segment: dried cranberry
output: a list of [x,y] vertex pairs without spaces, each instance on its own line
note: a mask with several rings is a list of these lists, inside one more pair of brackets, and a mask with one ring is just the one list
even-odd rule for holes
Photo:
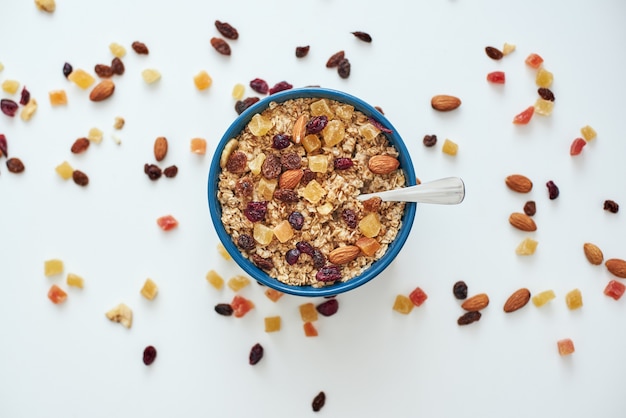
[[346,53],[342,50],[341,50],[331,56],[328,60],[325,67],[330,68],[336,67],[338,66],[340,61],[344,58],[345,54]]
[[316,309],[321,315],[326,316],[331,316],[335,314],[338,310],[339,305],[337,299],[330,299],[316,306]]
[[229,45],[224,39],[216,37],[212,37],[210,41],[212,47],[219,53],[223,55],[230,56],[231,54],[231,49]]
[[309,53],[310,47],[309,45],[305,46],[302,46],[296,47],[295,52],[296,57],[298,58],[302,58],[306,56]]
[[351,33],[357,38],[364,42],[370,43],[372,42],[372,38],[368,33],[360,31],[356,31]]
[[125,67],[123,63],[120,58],[116,57],[112,60],[111,64],[111,68],[114,74],[119,75],[123,75],[125,71]]
[[178,167],[175,165],[171,165],[173,166],[166,167],[163,171],[164,176],[168,178],[172,178],[176,176],[178,172]]
[[20,104],[23,105],[29,104],[28,103],[30,99],[30,93],[26,88],[25,86],[24,86],[21,92]]
[[353,160],[349,158],[345,158],[341,157],[343,158],[336,158],[334,161],[334,168],[338,170],[345,170],[351,168],[354,164]]
[[313,400],[312,404],[312,408],[315,413],[316,412],[320,411],[323,406],[324,406],[326,397],[325,398],[325,394],[322,390],[318,395],[317,394]]
[[162,174],[162,170],[156,165],[152,164],[145,164],[144,167],[144,172],[152,181],[156,180],[160,178]]
[[237,240],[237,244],[241,249],[246,250],[251,250],[255,248],[255,242],[253,237],[248,234],[242,234],[238,236]]
[[336,281],[341,279],[341,275],[340,266],[330,265],[329,266],[325,266],[320,269],[316,274],[316,280],[324,282]]
[[269,95],[274,94],[281,91],[288,90],[293,88],[293,85],[285,81],[281,81],[269,89]]
[[251,365],[255,365],[262,359],[264,352],[263,347],[258,343],[251,348],[251,350],[249,356],[249,364]]
[[217,29],[225,38],[234,40],[238,39],[238,31],[233,26],[228,23],[219,21],[220,20],[216,20],[215,22],[215,26]]
[[548,188],[549,195],[549,199],[552,200],[556,199],[559,195],[559,189],[557,185],[551,180],[546,183],[546,187]]
[[437,136],[433,134],[434,135],[425,135],[423,139],[423,142],[424,146],[429,147],[436,145],[437,141]]
[[66,78],[72,73],[73,69],[72,65],[66,62],[63,67],[63,74]]
[[0,134],[0,156],[5,155],[3,156],[8,157],[8,147],[6,137],[4,134]]
[[155,361],[157,354],[156,348],[152,346],[148,346],[144,349],[143,356],[143,361],[145,365],[150,365]]
[[248,177],[243,177],[238,180],[235,186],[235,194],[242,197],[248,197],[252,196],[254,189],[254,185],[252,180]]
[[605,200],[604,203],[603,208],[608,211],[612,213],[617,213],[619,210],[619,204],[612,200]]
[[225,316],[231,316],[233,313],[233,309],[231,305],[226,303],[220,303],[216,305],[215,304],[214,310],[219,314]]
[[281,166],[283,170],[289,170],[300,169],[302,165],[302,158],[298,154],[294,152],[289,152],[291,153],[286,153],[281,155],[280,160]]
[[276,134],[272,139],[272,147],[279,150],[286,148],[291,144],[291,136],[287,134]]
[[296,243],[296,248],[302,253],[312,256],[313,253],[315,249],[310,243],[303,241],[301,241]]
[[258,266],[260,268],[264,270],[271,270],[274,266],[273,262],[271,258],[265,258],[257,254],[253,254],[251,258],[254,264]]
[[322,131],[326,126],[328,122],[328,117],[323,115],[313,117],[307,122],[306,127],[306,134],[316,134]]
[[301,230],[304,224],[305,219],[301,212],[296,211],[292,212],[291,212],[288,218],[288,221],[292,228],[296,230]]
[[286,262],[290,265],[291,265],[295,264],[298,260],[300,255],[300,251],[296,248],[287,251],[285,255]]
[[345,79],[349,77],[351,72],[351,65],[348,59],[344,58],[339,62],[338,67],[338,73],[341,78]]
[[453,286],[453,293],[456,298],[460,300],[463,300],[467,298],[468,290],[467,284],[463,281],[457,281]]
[[242,113],[249,107],[260,100],[258,97],[249,97],[242,100],[238,100],[235,105],[235,109],[238,114]]
[[12,100],[8,99],[3,99],[1,100],[0,101],[0,108],[3,113],[8,116],[13,117],[14,117],[18,109],[18,104]]
[[273,197],[278,200],[287,203],[295,203],[299,201],[299,195],[295,190],[282,188],[283,189],[278,189],[274,191]]
[[267,202],[251,201],[253,202],[249,202],[243,212],[247,219],[252,222],[256,222],[260,221],[264,219],[267,211]]
[[313,260],[313,266],[315,269],[319,269],[323,268],[326,263],[326,258],[322,252],[318,249],[314,249],[311,255],[311,256]]
[[351,209],[347,209],[342,210],[341,216],[344,221],[349,228],[353,229],[357,227],[358,222],[356,213]]
[[371,123],[381,131],[387,133],[391,133],[394,132],[390,129],[381,124],[379,121],[369,116],[368,121]]
[[266,81],[262,79],[258,78],[256,78],[249,82],[250,87],[256,92],[260,94],[267,94],[269,89],[269,87]]

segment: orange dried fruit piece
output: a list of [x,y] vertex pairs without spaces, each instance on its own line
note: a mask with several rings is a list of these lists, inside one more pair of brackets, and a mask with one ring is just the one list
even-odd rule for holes
[[308,166],[310,170],[316,173],[326,173],[328,170],[328,157],[325,155],[313,155],[308,157]]
[[525,60],[525,63],[532,68],[536,69],[540,67],[543,62],[544,61],[542,57],[535,53],[530,53]]
[[250,279],[249,279],[245,276],[241,275],[237,275],[230,278],[227,283],[228,287],[235,292],[237,292],[250,284]]
[[233,99],[237,100],[241,100],[242,99],[245,92],[245,87],[242,83],[238,83],[233,87],[232,94]]
[[284,293],[274,289],[271,288],[267,288],[264,293],[268,298],[274,302],[277,302],[280,298],[284,296]]
[[372,238],[378,235],[380,231],[382,226],[379,219],[379,215],[373,212],[368,214],[359,221],[358,225],[359,229],[363,235],[367,237]]
[[261,245],[266,245],[270,244],[274,236],[274,232],[273,229],[259,223],[255,223],[253,231],[253,238]]
[[178,222],[172,215],[166,215],[159,217],[156,221],[158,226],[164,231],[168,231],[177,227],[179,223]]
[[84,279],[81,277],[73,273],[68,273],[66,278],[66,282],[68,286],[77,287],[82,289],[84,286]]
[[322,144],[320,140],[316,134],[310,134],[301,139],[301,143],[307,153],[311,153],[316,151],[320,149]]
[[531,299],[533,303],[536,307],[540,307],[544,305],[555,298],[555,292],[552,290],[547,290],[545,291],[544,291],[534,295]]
[[409,297],[404,295],[400,294],[397,295],[393,305],[393,310],[406,315],[410,313],[415,306]]
[[294,236],[294,231],[290,224],[287,220],[283,220],[275,226],[273,230],[274,234],[278,240],[282,243],[286,242]]
[[63,90],[54,90],[49,92],[49,96],[50,104],[54,106],[62,105],[66,105],[67,103],[67,96],[65,91]]
[[48,293],[48,298],[55,304],[60,304],[64,302],[67,298],[67,293],[54,283],[49,290]]
[[76,69],[71,72],[67,78],[71,81],[75,83],[76,85],[82,89],[88,89],[95,82],[95,78],[91,75],[85,71],[81,69]]
[[233,309],[233,315],[238,318],[240,318],[244,316],[251,310],[255,307],[253,303],[249,300],[239,295],[235,295],[230,305]]
[[7,93],[10,94],[14,94],[18,91],[20,84],[18,81],[14,80],[4,80],[2,84],[2,90]]
[[575,352],[575,350],[574,345],[572,340],[568,338],[557,341],[557,345],[559,353],[562,356],[569,355]]
[[318,336],[318,332],[317,330],[312,322],[305,322],[303,325],[304,333],[306,337],[316,337]]
[[272,120],[257,113],[251,119],[247,126],[251,133],[257,137],[262,136],[268,133],[270,129],[275,125]]
[[581,134],[586,141],[590,141],[596,138],[597,137],[597,133],[596,132],[591,126],[587,125],[580,129]]
[[582,295],[580,290],[578,289],[574,289],[572,290],[566,294],[566,301],[567,307],[571,310],[579,309],[583,306]]
[[215,288],[218,290],[222,289],[224,284],[224,279],[214,270],[210,270],[206,275],[205,277],[208,282]]
[[309,201],[310,203],[315,204],[319,202],[325,194],[326,190],[315,180],[311,180],[305,187],[302,192],[303,197]]
[[528,124],[528,123],[531,119],[535,111],[535,107],[533,106],[529,106],[523,111],[518,114],[514,117],[513,122],[515,124]]
[[537,73],[536,76],[536,82],[537,86],[541,87],[546,88],[550,87],[553,81],[553,74],[549,71],[543,68],[540,68]]
[[538,245],[538,241],[535,240],[527,237],[517,246],[515,251],[517,255],[527,256],[530,255],[534,254]]
[[327,102],[325,99],[321,99],[312,103],[311,103],[310,107],[312,116],[320,116],[325,115],[330,120],[334,115]]
[[279,316],[274,316],[270,317],[265,317],[264,320],[265,328],[265,332],[275,332],[280,331],[281,327],[281,317]]
[[195,75],[193,79],[195,87],[199,90],[203,90],[207,89],[212,85],[212,81],[213,81],[209,74],[204,70],[201,71]]
[[228,261],[232,259],[231,255],[228,252],[222,243],[218,243],[217,246],[217,250],[218,252],[222,257],[223,258]]
[[448,155],[454,156],[457,154],[458,150],[458,144],[446,138],[442,147],[442,152]]
[[309,303],[300,304],[299,308],[300,314],[303,322],[313,322],[318,320],[318,313],[316,309],[314,304],[309,302]]
[[65,180],[71,179],[74,171],[74,170],[70,164],[66,161],[65,161],[59,165],[55,168],[55,170],[60,177]]
[[367,256],[373,256],[381,247],[380,243],[376,239],[369,237],[360,237],[355,243],[356,246],[360,248],[363,253]]
[[206,152],[207,143],[205,139],[201,138],[192,138],[190,144],[190,148],[192,153],[198,154],[203,156]]
[[44,262],[44,276],[48,277],[60,274],[64,271],[64,264],[62,260],[58,259],[49,259]]
[[158,292],[158,287],[155,282],[151,279],[147,278],[142,287],[140,291],[141,295],[144,297],[149,300],[153,300],[156,296]]
[[345,135],[345,131],[344,126],[342,122],[338,120],[330,120],[327,124],[325,128],[321,132],[324,140],[325,146],[330,147],[339,144],[343,140]]

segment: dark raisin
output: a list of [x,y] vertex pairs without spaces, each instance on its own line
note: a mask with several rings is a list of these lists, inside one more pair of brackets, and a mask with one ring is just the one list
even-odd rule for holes
[[379,211],[382,204],[382,199],[379,197],[373,197],[371,198],[366,200],[362,202],[364,210],[368,212],[377,212]]
[[347,208],[342,211],[341,216],[343,220],[346,224],[348,227],[353,229],[356,228],[357,224],[358,224],[357,215],[352,209]]
[[229,45],[224,39],[216,37],[212,37],[210,41],[212,47],[219,53],[223,55],[230,56],[231,54],[231,49]]
[[144,167],[144,172],[152,181],[157,180],[161,177],[162,173],[162,171],[157,165],[151,164],[145,164]]
[[264,219],[267,211],[267,202],[251,201],[253,202],[249,202],[243,212],[247,219],[252,222],[256,222],[260,221]]
[[261,171],[263,175],[266,179],[273,179],[278,178],[282,170],[281,162],[278,156],[274,154],[269,154],[265,159],[261,167]]
[[8,146],[7,142],[6,137],[4,134],[0,134],[0,156],[5,155],[3,156],[8,157]]
[[296,57],[298,58],[302,58],[304,57],[309,53],[310,47],[309,45],[305,46],[300,46],[296,47],[295,52]]
[[18,105],[15,101],[8,99],[4,99],[0,100],[0,110],[6,115],[12,117],[14,117],[18,109]]
[[150,365],[155,361],[157,354],[156,348],[152,346],[148,346],[144,349],[143,356],[143,361],[146,366]]
[[490,46],[485,47],[485,51],[488,57],[495,60],[499,60],[503,58],[504,54],[498,49],[494,47]]
[[299,211],[295,211],[290,213],[288,217],[288,221],[292,228],[296,230],[301,230],[304,224],[305,219],[301,212],[297,212]]
[[429,147],[433,147],[437,142],[437,136],[433,134],[434,135],[425,135],[423,139],[423,142],[424,146]]
[[379,106],[374,106],[376,110],[382,114],[384,114],[384,113],[383,109]]
[[257,254],[253,254],[252,259],[253,263],[263,270],[271,270],[274,266],[273,262],[271,258],[265,258]]
[[89,179],[87,175],[83,172],[79,170],[74,170],[72,174],[73,181],[78,185],[83,187],[88,185],[89,181]]
[[277,134],[273,136],[272,141],[272,148],[280,150],[288,147],[291,143],[291,136],[287,134]]
[[215,22],[215,26],[221,35],[228,39],[235,40],[239,38],[238,31],[233,26],[228,23],[219,21],[220,20],[216,20]]
[[286,262],[290,265],[291,265],[295,264],[298,260],[300,255],[300,251],[296,248],[287,251],[285,255]]
[[240,151],[235,151],[229,156],[226,164],[226,168],[229,172],[237,174],[243,173],[247,166],[247,158],[246,154]]
[[527,201],[524,206],[523,209],[524,213],[529,216],[534,216],[536,212],[536,203],[533,201]]
[[338,67],[338,73],[341,78],[345,79],[349,77],[351,72],[351,65],[348,59],[344,58],[339,62]]
[[351,32],[354,36],[364,42],[370,43],[372,42],[372,38],[368,33],[360,31],[354,31],[356,32]]
[[459,325],[467,325],[480,320],[480,319],[482,315],[479,311],[469,311],[471,312],[467,312],[458,318],[457,323]]
[[251,197],[253,193],[254,189],[254,185],[252,180],[248,177],[243,177],[239,179],[235,185],[235,194],[241,197]]
[[456,298],[460,300],[463,300],[467,298],[468,291],[468,287],[464,281],[457,281],[453,286],[453,293]]
[[558,198],[559,194],[559,189],[557,185],[551,180],[546,183],[546,187],[548,188],[549,195],[549,199],[552,200]]
[[226,303],[220,303],[216,305],[215,304],[214,310],[219,314],[225,316],[231,316],[233,313],[233,309],[231,305]]
[[166,167],[163,171],[164,176],[168,178],[172,178],[176,176],[178,172],[178,169],[176,165],[171,165],[173,166]]
[[318,249],[314,249],[311,255],[311,257],[313,261],[313,267],[316,269],[320,269],[324,267],[326,263],[326,258],[322,252]]
[[295,203],[299,201],[299,197],[297,192],[295,190],[282,188],[283,189],[278,189],[273,192],[273,197],[278,200],[287,203]]
[[322,315],[325,316],[331,316],[335,314],[338,310],[339,305],[337,299],[330,299],[316,306],[316,310]]
[[280,160],[281,166],[283,170],[289,170],[300,169],[302,164],[301,158],[298,154],[294,152],[289,152],[291,153],[286,153],[281,155]]
[[308,168],[303,169],[303,176],[301,180],[301,184],[305,185],[317,177],[317,173],[314,172]]
[[73,144],[70,149],[72,153],[77,154],[81,153],[87,150],[90,144],[90,141],[86,138],[82,137],[75,140]]
[[258,343],[251,348],[251,350],[249,356],[249,364],[251,365],[255,365],[262,359],[264,352],[264,350],[262,346]]
[[114,74],[119,75],[123,75],[125,71],[125,67],[123,63],[120,58],[117,57],[113,58],[113,59],[111,63],[111,67]]
[[147,46],[143,43],[138,41],[136,41],[131,44],[132,49],[138,54],[145,54],[145,55],[149,54],[149,50]]
[[538,93],[541,98],[545,100],[551,101],[555,101],[555,97],[553,93],[550,89],[542,87],[538,89]]
[[114,73],[112,67],[102,64],[96,64],[94,70],[97,75],[101,78],[108,78],[112,77]]
[[8,168],[9,172],[17,174],[22,172],[26,169],[22,161],[18,158],[9,158],[6,162],[7,170]]
[[605,200],[604,203],[604,210],[606,210],[612,213],[617,213],[619,210],[619,204],[612,200]]
[[269,95],[277,93],[281,91],[289,90],[293,88],[293,85],[285,81],[277,82],[274,86],[269,89]]
[[335,159],[333,164],[335,169],[338,170],[345,170],[351,168],[354,164],[353,160],[349,158],[345,158],[341,157],[343,158],[337,158]]
[[252,89],[256,92],[260,94],[267,94],[269,89],[268,83],[264,80],[259,78],[254,78],[256,79],[251,80],[249,84]]
[[238,100],[235,105],[235,109],[238,114],[242,113],[249,107],[260,100],[258,97],[249,97],[242,100]]
[[242,249],[248,251],[254,249],[256,245],[253,237],[248,234],[242,234],[238,236],[237,241],[237,245]]
[[312,255],[315,250],[315,249],[310,243],[303,241],[301,241],[296,243],[296,248],[302,253],[312,256]]
[[383,132],[388,133],[392,133],[393,131],[385,126],[377,120],[369,116],[368,121],[371,123],[376,127]]
[[63,74],[66,78],[72,73],[73,69],[72,65],[66,62],[63,67]]
[[330,68],[336,67],[338,66],[340,61],[344,58],[345,54],[346,53],[342,50],[343,51],[339,51],[331,56],[328,60],[325,67]]
[[317,394],[313,400],[312,404],[312,408],[315,413],[316,412],[320,411],[323,406],[324,406],[325,402],[326,399],[325,394],[322,390],[318,395]]
[[30,99],[30,93],[26,88],[25,86],[24,86],[21,92],[20,102],[18,102],[22,105],[27,105]]
[[324,282],[337,281],[341,279],[341,275],[340,266],[330,265],[329,266],[325,266],[319,269],[319,270],[316,274],[316,279],[319,281]]
[[314,116],[307,122],[306,127],[306,134],[316,134],[322,131],[326,126],[328,122],[328,117],[324,115]]

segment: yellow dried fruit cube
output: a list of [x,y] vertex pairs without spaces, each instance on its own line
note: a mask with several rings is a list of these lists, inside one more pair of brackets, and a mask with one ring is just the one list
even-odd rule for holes
[[222,289],[224,284],[224,280],[216,271],[212,270],[211,270],[209,271],[208,271],[205,277],[208,282],[215,288],[218,290]]
[[503,46],[502,51],[503,55],[507,55],[514,51],[516,49],[516,45],[507,43],[506,42]]
[[321,99],[312,103],[311,103],[310,107],[312,116],[320,116],[325,115],[330,120],[334,115],[327,102],[325,99]]
[[549,71],[542,67],[537,71],[536,78],[536,82],[537,86],[546,88],[550,87],[553,81],[553,74]]
[[152,84],[160,80],[161,78],[161,74],[158,70],[154,69],[144,69],[141,74],[144,81],[148,84]]
[[303,322],[312,322],[317,321],[318,317],[318,313],[313,303],[308,302],[303,304],[299,305],[299,309],[301,317]]
[[345,104],[347,105],[343,105],[337,106],[335,110],[335,114],[340,118],[346,121],[352,120],[351,119],[354,113],[354,106]]
[[570,310],[574,310],[582,307],[583,306],[582,295],[580,290],[578,289],[574,289],[572,290],[566,294],[566,302],[567,306]]
[[158,292],[158,288],[155,282],[149,278],[147,278],[142,287],[140,292],[142,296],[149,300],[153,300],[156,296]]
[[315,180],[311,180],[303,190],[302,195],[311,203],[315,204],[319,202],[326,193],[325,189]]
[[218,253],[226,260],[231,260],[232,258],[222,243],[218,243],[217,246]]
[[363,253],[367,256],[373,256],[381,247],[381,245],[376,239],[368,237],[361,237],[356,241],[355,245],[360,248]]
[[7,93],[10,94],[14,94],[18,91],[20,84],[18,81],[14,80],[4,80],[2,84],[2,90]]
[[538,241],[535,240],[530,238],[526,238],[517,246],[516,250],[516,254],[519,255],[525,256],[534,254],[535,251],[538,245]]
[[269,201],[273,200],[273,195],[278,183],[277,179],[273,179],[269,180],[263,177],[259,181],[257,187],[256,192],[260,200]]
[[533,296],[531,300],[536,307],[540,307],[544,305],[548,302],[555,298],[555,292],[552,290],[547,290],[542,292],[541,292]]
[[293,237],[294,231],[290,224],[287,220],[283,220],[277,224],[274,228],[274,234],[278,240],[282,243],[286,242]]
[[66,105],[67,103],[67,96],[65,91],[63,90],[54,90],[49,92],[49,98],[51,105],[55,106],[60,105]]
[[259,223],[256,223],[253,230],[253,236],[255,240],[261,245],[268,245],[272,240],[274,236],[273,229]]
[[65,161],[59,165],[55,168],[55,170],[59,176],[61,176],[62,179],[67,180],[71,178],[73,174],[74,170],[71,166],[67,161]]
[[201,138],[193,138],[192,140],[191,138],[190,146],[191,152],[196,154],[203,155],[206,153],[206,149],[207,143],[205,139]]
[[91,75],[85,71],[81,69],[76,69],[71,72],[67,78],[71,81],[75,83],[76,85],[82,89],[88,89],[95,82],[95,78]]
[[204,70],[203,70],[196,74],[193,79],[195,87],[199,90],[204,90],[208,88],[212,85],[212,79],[208,73]]
[[380,132],[380,130],[372,124],[368,122],[358,128],[359,132],[360,135],[365,139],[369,141],[370,141],[377,137]]
[[400,294],[396,296],[392,309],[400,313],[405,315],[409,314],[412,310],[414,306],[410,298],[404,295]]
[[458,144],[446,138],[442,147],[442,152],[448,155],[454,156],[457,154],[458,150]]
[[328,157],[325,155],[313,155],[308,157],[308,166],[311,171],[318,173],[326,173],[328,169]]
[[[250,170],[252,174],[256,175],[260,174],[262,167],[262,165],[266,158],[266,156],[264,153],[260,153],[254,158],[250,161],[248,163],[248,167]],[[265,199],[268,200],[270,199]]]
[[101,142],[103,138],[103,131],[95,127],[89,130],[87,137],[91,142],[97,143],[101,143]]
[[591,126],[587,125],[583,127],[582,127],[580,131],[582,136],[586,141],[590,141],[596,138],[597,137],[597,133],[596,132]]
[[267,288],[264,293],[268,298],[274,302],[277,302],[280,298],[284,296],[284,293],[271,288]]
[[251,119],[247,126],[251,133],[257,137],[265,135],[274,125],[272,120],[257,113]]
[[81,277],[77,275],[72,273],[68,273],[66,278],[66,282],[68,286],[70,286],[77,287],[82,289],[84,286],[84,279]]
[[317,207],[317,212],[321,215],[327,215],[331,213],[333,211],[334,207],[332,203],[328,202],[324,203],[324,204]]
[[265,328],[265,332],[275,332],[280,331],[281,327],[281,317],[279,316],[275,316],[271,317],[266,317],[264,318]]
[[230,278],[227,283],[228,287],[235,292],[237,292],[250,284],[250,279],[249,279],[245,276],[241,275],[237,275]]
[[245,87],[242,83],[238,83],[233,87],[232,94],[233,99],[237,100],[241,100],[242,99],[245,92]]
[[554,102],[540,98],[538,98],[535,103],[534,107],[535,113],[543,116],[547,116],[551,115],[554,106]]
[[49,259],[44,262],[44,276],[48,277],[60,274],[64,271],[64,264],[62,260],[58,259]]
[[120,58],[124,57],[126,53],[126,48],[123,46],[117,43],[114,42],[109,45],[109,49],[114,56]]
[[320,149],[322,144],[320,140],[317,135],[313,134],[309,134],[302,138],[301,143],[307,153],[311,153]]
[[20,114],[20,118],[24,121],[29,121],[37,110],[38,106],[36,99],[32,98],[31,97],[27,104],[23,107],[21,112]]
[[358,226],[362,234],[367,237],[371,238],[376,237],[379,233],[382,226],[379,219],[379,215],[377,213],[371,212],[364,217],[359,221]]
[[344,124],[340,121],[335,119],[328,122],[326,126],[322,131],[324,142],[327,147],[331,147],[340,143],[344,139],[345,133]]

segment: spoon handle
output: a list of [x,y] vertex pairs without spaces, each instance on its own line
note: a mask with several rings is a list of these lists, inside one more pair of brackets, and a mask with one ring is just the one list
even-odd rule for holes
[[362,201],[374,197],[378,197],[385,201],[397,201],[422,203],[443,204],[449,205],[462,203],[465,195],[465,187],[462,179],[455,177],[448,177],[413,186],[398,189],[375,193],[360,195],[356,198]]

